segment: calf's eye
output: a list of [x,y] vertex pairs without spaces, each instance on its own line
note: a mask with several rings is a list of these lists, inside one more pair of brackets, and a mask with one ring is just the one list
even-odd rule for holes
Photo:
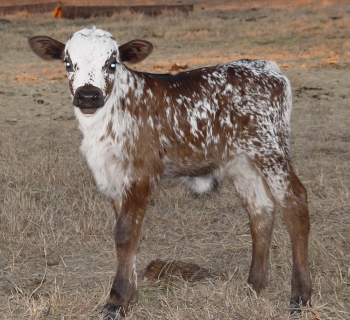
[[109,67],[110,70],[115,70],[116,66],[116,62],[112,62]]
[[70,71],[72,69],[72,65],[71,62],[70,62],[66,60],[64,61],[62,62],[64,62],[66,67],[66,71]]

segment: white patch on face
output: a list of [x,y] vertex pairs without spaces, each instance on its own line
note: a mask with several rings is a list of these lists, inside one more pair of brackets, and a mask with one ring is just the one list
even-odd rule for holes
[[77,32],[67,41],[65,51],[65,59],[70,58],[73,71],[68,73],[67,77],[70,82],[74,94],[77,88],[89,84],[101,89],[104,95],[106,94],[107,83],[112,83],[115,77],[114,73],[107,73],[106,63],[114,53],[116,62],[118,58],[118,47],[116,41],[112,38],[111,34],[105,31],[97,29],[84,29]]

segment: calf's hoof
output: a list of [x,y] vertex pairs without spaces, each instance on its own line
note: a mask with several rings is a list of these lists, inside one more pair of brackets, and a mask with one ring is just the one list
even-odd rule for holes
[[311,306],[310,300],[307,300],[300,297],[292,297],[290,301],[290,314],[296,314],[301,312],[302,311],[302,307],[304,307],[308,305]]
[[101,313],[103,317],[103,320],[120,320],[124,319],[125,315],[125,313],[122,308],[111,305],[107,303],[103,308]]

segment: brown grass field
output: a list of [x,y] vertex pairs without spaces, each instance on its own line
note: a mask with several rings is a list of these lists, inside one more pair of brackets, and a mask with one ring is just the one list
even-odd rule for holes
[[[268,288],[258,296],[246,284],[251,258],[251,240],[247,214],[230,181],[225,181],[216,194],[197,198],[181,186],[171,183],[163,184],[149,207],[138,255],[137,270],[142,271],[152,260],[161,259],[169,262],[176,260],[197,264],[217,275],[194,282],[178,279],[167,281],[139,280],[140,298],[126,319],[319,319],[350,319],[350,5],[350,1],[218,1],[182,1],[182,3],[195,3],[194,12],[189,15],[168,13],[155,17],[127,13],[107,18],[102,17],[86,20],[54,20],[51,14],[31,15],[24,12],[0,18],[0,239],[0,319],[99,319],[99,313],[108,296],[116,261],[113,236],[114,214],[108,200],[99,194],[79,150],[81,136],[74,118],[64,67],[58,62],[51,64],[40,60],[28,49],[27,38],[42,34],[64,41],[76,30],[94,25],[111,32],[120,44],[137,37],[154,43],[154,51],[150,57],[134,68],[150,72],[168,72],[174,64],[187,65],[188,69],[246,58],[262,58],[276,61],[292,83],[294,99],[291,146],[296,171],[308,190],[311,225],[309,259],[314,290],[312,305],[297,316],[289,317],[290,276],[292,267],[290,241],[283,221],[277,213],[270,255],[270,271]],[[157,1],[116,1],[120,6],[127,3],[150,4]],[[71,0],[66,4],[93,4],[93,1]],[[180,1],[162,1],[174,5]],[[3,5],[15,2],[3,0]],[[103,0],[98,4],[112,4]]]

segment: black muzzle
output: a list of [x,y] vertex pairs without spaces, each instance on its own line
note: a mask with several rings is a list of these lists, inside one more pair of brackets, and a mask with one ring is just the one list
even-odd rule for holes
[[75,93],[73,101],[73,105],[77,107],[85,114],[94,114],[99,108],[103,107],[104,103],[103,93],[102,92],[99,88],[89,85],[85,86],[83,86],[78,88]]

